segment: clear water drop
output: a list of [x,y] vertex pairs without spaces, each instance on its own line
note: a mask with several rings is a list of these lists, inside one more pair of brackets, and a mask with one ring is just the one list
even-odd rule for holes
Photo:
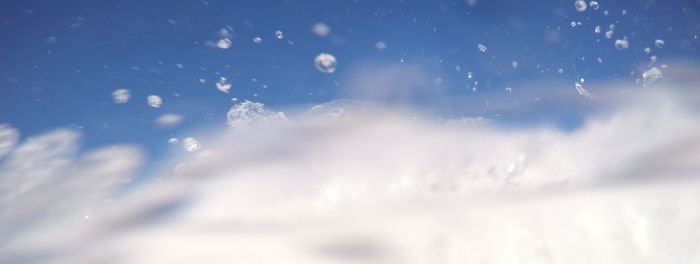
[[654,43],[657,48],[663,48],[664,44],[665,46],[665,41],[660,39],[656,39]]
[[623,50],[629,48],[629,41],[625,39],[617,39],[615,42],[615,48],[619,50]]
[[611,39],[613,35],[614,31],[613,30],[609,30],[605,32],[605,36],[607,39]]
[[477,46],[479,51],[483,53],[487,52],[488,50],[488,49],[485,45],[481,44],[478,44]]
[[216,88],[220,91],[226,93],[228,93],[230,90],[232,86],[225,77],[220,77],[219,81],[216,84]]
[[335,72],[336,70],[337,61],[336,59],[333,55],[326,53],[320,53],[315,57],[314,62],[316,68],[320,71],[324,73],[331,74]]
[[199,142],[199,141],[192,137],[188,137],[182,140],[182,146],[186,151],[191,152],[201,149],[201,145]]
[[589,4],[589,6],[595,10],[598,10],[599,9],[599,5],[597,1],[590,1]]
[[576,0],[574,3],[574,5],[577,11],[580,12],[584,12],[587,8],[587,3],[583,0]]
[[277,30],[276,32],[275,30],[275,37],[278,39],[282,39],[284,38],[284,34],[281,30]]
[[648,70],[643,73],[642,72],[643,84],[644,86],[648,86],[653,84],[655,83],[663,77],[662,73],[658,68],[654,67],[653,67]]
[[229,49],[232,45],[232,43],[230,39],[226,38],[222,38],[217,41],[216,46],[221,49]]
[[112,92],[112,99],[115,104],[122,104],[128,102],[131,96],[130,93],[130,91],[126,89],[118,89]]
[[582,83],[576,82],[575,83],[575,88],[580,95],[585,97],[589,97],[591,96],[589,92],[583,87]]
[[154,108],[159,108],[162,104],[162,99],[160,96],[156,95],[151,95],[147,96],[147,101],[148,105]]

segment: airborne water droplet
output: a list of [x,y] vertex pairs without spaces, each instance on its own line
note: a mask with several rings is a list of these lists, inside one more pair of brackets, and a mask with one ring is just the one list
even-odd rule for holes
[[619,39],[615,41],[615,48],[617,48],[619,50],[627,49],[629,46],[629,42],[625,39]]
[[643,80],[643,84],[644,86],[648,86],[656,82],[663,77],[661,72],[658,68],[654,67],[653,67],[643,73],[642,74]]
[[148,105],[154,108],[159,108],[162,104],[162,99],[160,96],[156,95],[151,95],[147,96],[147,101]]
[[278,39],[283,39],[284,37],[284,35],[282,31],[281,30],[277,30],[276,32],[275,30],[275,37]]
[[201,147],[201,143],[200,145],[199,141],[194,138],[190,137],[188,137],[182,140],[182,145],[185,150],[189,152],[191,152],[199,150]]
[[587,5],[585,1],[583,0],[576,0],[574,4],[575,4],[575,8],[576,8],[578,12],[583,12],[587,9]]
[[128,101],[130,98],[130,91],[126,89],[118,89],[112,92],[112,99],[115,104],[120,104],[128,102]]
[[315,66],[321,72],[330,74],[335,72],[337,63],[336,59],[333,55],[326,53],[321,53],[316,56],[314,60]]
[[479,51],[483,53],[487,52],[488,48],[484,45],[482,44],[478,44],[477,46]]
[[221,91],[225,93],[228,93],[231,88],[231,85],[225,77],[220,77],[219,81],[216,84],[216,88]]
[[594,9],[595,10],[599,9],[599,5],[597,1],[590,1],[589,3],[590,7]]
[[232,43],[228,38],[220,38],[216,44],[217,47],[221,49],[228,49],[231,47]]
[[656,41],[654,42],[656,47],[661,48],[663,48],[664,44],[665,46],[665,41],[660,39],[656,39],[658,40],[654,40]]
[[590,93],[585,89],[581,83],[577,82],[575,82],[575,87],[578,93],[583,96],[586,97],[590,97]]

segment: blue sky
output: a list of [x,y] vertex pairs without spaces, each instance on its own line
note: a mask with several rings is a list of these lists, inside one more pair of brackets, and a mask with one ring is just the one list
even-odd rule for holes
[[[409,96],[408,103],[427,109],[441,117],[480,116],[497,119],[506,124],[526,124],[548,122],[571,129],[594,108],[579,96],[574,103],[557,99],[560,94],[578,96],[573,83],[584,77],[586,90],[598,93],[596,83],[616,82],[634,87],[643,70],[677,60],[699,61],[700,7],[697,1],[686,0],[658,1],[598,1],[600,8],[577,12],[572,1],[475,1],[473,5],[466,1],[206,1],[11,1],[0,1],[0,123],[9,123],[27,136],[62,127],[79,127],[83,132],[85,146],[89,148],[116,143],[134,143],[145,146],[149,153],[157,156],[166,148],[169,136],[184,137],[191,131],[204,127],[225,127],[226,113],[234,98],[258,101],[276,109],[311,105],[349,96],[364,97],[352,92],[366,75],[399,65],[416,68],[425,77],[417,82],[419,93]],[[313,66],[313,57],[322,52],[333,54],[339,62],[334,74],[322,73]],[[166,112],[184,116],[184,124],[172,129],[162,129],[152,121]],[[219,49],[207,44],[218,40],[221,28],[231,28],[231,49]],[[130,89],[133,98],[126,104],[112,104],[111,93],[118,88]],[[231,93],[225,94],[214,88],[220,76],[227,77],[232,85]],[[316,36],[310,28],[321,21],[332,29],[327,37]],[[541,98],[542,104],[507,110],[488,108],[494,105],[521,105]],[[157,109],[147,106],[145,97],[153,93],[164,99],[163,106]],[[630,44],[629,49],[617,50],[613,42],[626,37]],[[604,35],[611,24],[615,27],[612,39],[606,39]],[[663,49],[653,46],[656,39],[664,40]],[[386,50],[374,48],[378,41],[386,43]],[[284,39],[275,39],[277,29],[284,33]],[[489,50],[480,53],[477,44],[484,44]],[[659,59],[653,65],[649,60],[653,54]],[[596,34],[593,29],[599,24],[603,32]],[[260,44],[252,42],[255,37],[263,38]],[[649,55],[644,52],[645,47],[653,48]],[[512,88],[512,94],[506,94],[506,87]],[[571,22],[581,22],[573,28]],[[476,80],[478,90],[472,90]]]

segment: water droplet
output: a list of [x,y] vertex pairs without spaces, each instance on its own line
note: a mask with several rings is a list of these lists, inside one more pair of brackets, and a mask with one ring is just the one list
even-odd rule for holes
[[216,84],[216,88],[220,91],[226,93],[228,93],[232,86],[225,77],[220,77],[219,81]]
[[484,45],[482,44],[478,44],[477,46],[479,51],[483,53],[487,52],[488,48]]
[[615,42],[615,48],[619,50],[627,49],[629,46],[629,42],[625,39],[617,39]]
[[599,5],[597,1],[590,1],[589,4],[589,6],[595,10],[598,10],[599,9]]
[[605,32],[605,36],[607,39],[611,39],[613,35],[613,30],[609,30]]
[[577,23],[576,21],[572,21],[571,23],[570,21],[570,26],[572,27],[576,27]]
[[658,56],[653,55],[650,57],[650,61],[654,63],[656,62],[658,58],[656,57]]
[[597,34],[601,33],[601,27],[598,25],[597,25],[594,30],[595,33]]
[[580,12],[584,12],[587,8],[587,3],[583,0],[576,0],[574,4],[577,11]]
[[232,45],[232,43],[230,39],[226,38],[222,38],[217,41],[216,46],[221,49],[229,49]]
[[510,87],[506,87],[505,89],[506,93],[510,94],[511,92],[512,94],[512,88]]
[[312,26],[312,32],[318,36],[321,37],[325,37],[331,32],[331,28],[326,24],[322,22],[318,22]]
[[583,96],[585,97],[589,97],[591,96],[589,92],[583,87],[582,83],[576,82],[575,83],[575,87],[578,93]]
[[192,137],[188,137],[182,140],[182,146],[186,151],[191,152],[201,149],[201,145],[199,142],[199,141]]
[[656,39],[658,40],[654,40],[656,41],[654,42],[656,47],[661,48],[663,48],[664,44],[665,46],[665,41],[660,39]]
[[280,122],[287,120],[283,112],[276,112],[270,109],[262,103],[245,100],[231,107],[227,113],[227,122],[229,126],[236,128],[247,127],[251,127]]
[[321,72],[330,74],[335,72],[337,63],[336,59],[333,55],[325,53],[321,53],[316,56],[314,60],[315,66]]
[[375,48],[378,50],[382,50],[386,49],[386,44],[384,42],[380,41],[379,41],[375,43]]
[[662,73],[658,68],[654,67],[653,67],[648,70],[643,73],[642,72],[643,84],[644,86],[648,86],[656,82],[662,78]]
[[565,71],[561,68],[560,68],[556,71],[560,74],[561,74]]
[[159,108],[162,104],[162,99],[160,96],[156,95],[151,95],[147,96],[147,101],[148,105],[154,108]]
[[254,39],[253,37],[253,42],[257,44],[263,43],[261,42],[263,41],[261,37],[255,37]]
[[131,96],[130,93],[130,91],[126,89],[118,89],[112,92],[112,99],[115,104],[120,104],[128,102]]
[[514,68],[518,68],[518,61],[512,61],[512,62],[511,64],[512,68],[516,69]]
[[178,144],[179,140],[177,139],[178,138],[172,137],[168,139],[168,143],[171,144]]
[[470,79],[474,78],[473,77],[473,76],[472,72],[468,72],[467,74],[467,78]]
[[599,57],[595,60],[599,63],[602,63],[603,61],[603,59]]
[[650,54],[651,50],[651,48],[647,47],[646,48],[645,46],[644,51],[646,54]]
[[284,37],[284,35],[282,31],[281,30],[277,30],[276,32],[275,30],[275,37],[278,39],[283,39]]

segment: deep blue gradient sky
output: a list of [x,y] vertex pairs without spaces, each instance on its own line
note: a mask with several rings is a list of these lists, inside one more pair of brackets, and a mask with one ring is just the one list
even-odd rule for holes
[[[144,145],[153,156],[166,147],[169,136],[184,137],[189,131],[206,126],[224,126],[232,98],[260,101],[276,109],[299,105],[311,105],[347,96],[347,86],[355,72],[371,65],[405,64],[418,66],[432,78],[443,78],[439,89],[442,96],[455,99],[454,104],[433,105],[442,115],[454,117],[461,114],[503,118],[504,122],[526,123],[549,118],[566,126],[577,122],[577,115],[555,116],[567,108],[567,103],[538,106],[516,115],[484,110],[484,105],[460,105],[461,99],[477,98],[481,101],[497,100],[506,87],[512,87],[514,100],[531,101],[534,94],[576,94],[574,82],[585,77],[588,90],[596,93],[595,82],[617,82],[634,86],[641,72],[651,66],[650,55],[658,56],[655,66],[680,60],[700,62],[700,2],[692,0],[647,1],[633,0],[599,0],[600,8],[577,12],[573,0],[555,1],[527,1],[481,0],[472,6],[464,1],[111,1],[0,1],[0,123],[9,123],[27,136],[64,126],[82,128],[87,148],[114,143],[133,143]],[[322,73],[313,66],[313,57],[322,52],[333,54],[338,60],[338,70],[332,74]],[[163,113],[175,113],[185,116],[184,124],[174,129],[162,129],[152,122]],[[232,48],[218,49],[206,44],[218,39],[217,31],[227,27],[233,28]],[[112,104],[111,93],[118,88],[130,89],[133,98],[126,104]],[[319,21],[331,26],[331,34],[324,38],[314,35],[310,28]],[[220,76],[228,77],[233,87],[228,95],[219,91],[214,86]],[[158,110],[147,106],[145,99],[150,94],[160,95],[165,101]],[[611,40],[593,32],[599,24],[605,33],[611,23],[616,26]],[[627,37],[631,47],[617,51],[613,41]],[[411,102],[430,109],[431,101],[413,97]],[[534,87],[533,82],[542,79],[550,80],[546,86]],[[666,41],[663,48],[654,48],[656,38]],[[377,41],[386,42],[385,51],[374,48]],[[275,30],[284,31],[284,39],[275,39]],[[477,49],[478,43],[488,46],[485,54]],[[470,90],[475,80],[479,82],[477,92]],[[259,35],[264,41],[257,45],[252,40]],[[651,55],[643,51],[644,47],[652,47]],[[572,20],[583,25],[570,27]],[[474,79],[466,78],[471,71]]]

